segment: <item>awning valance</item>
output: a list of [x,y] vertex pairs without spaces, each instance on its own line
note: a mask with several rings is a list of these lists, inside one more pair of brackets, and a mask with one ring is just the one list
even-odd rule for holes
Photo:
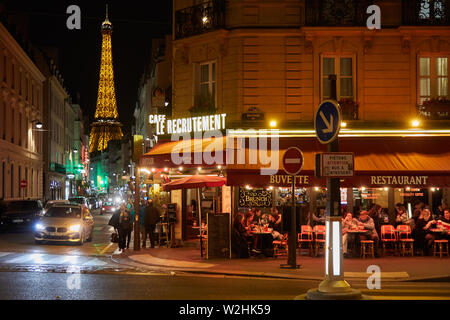
[[[302,170],[296,180],[297,186],[306,186],[325,185],[325,179],[314,178],[315,154],[326,151],[326,146],[320,144],[315,137],[280,137],[277,143],[272,144],[270,140],[262,144],[258,139],[254,144],[249,143],[248,138],[227,143],[226,137],[211,139],[198,139],[161,143],[141,157],[141,165],[155,168],[184,166],[184,167],[225,165],[228,185],[277,186],[289,186],[291,182],[281,166],[281,162],[284,151],[292,145],[302,150],[304,158],[304,164]],[[450,186],[450,137],[435,137],[409,136],[407,137],[342,137],[339,142],[341,152],[353,152],[355,156],[355,176],[341,180],[341,186],[364,186],[368,187],[399,186]],[[274,168],[269,176],[260,170]],[[268,153],[262,152],[267,144]]]

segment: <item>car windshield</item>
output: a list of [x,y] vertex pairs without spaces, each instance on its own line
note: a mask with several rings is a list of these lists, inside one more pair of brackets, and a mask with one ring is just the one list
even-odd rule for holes
[[111,202],[104,202],[103,205],[106,206],[113,206],[113,203]]
[[37,202],[35,201],[12,201],[8,203],[7,204],[7,211],[21,211],[32,210],[36,210],[40,209]]
[[70,198],[69,200],[70,202],[74,202],[80,204],[84,204],[84,199],[82,198]]
[[45,217],[49,217],[68,218],[80,218],[81,216],[81,208],[73,207],[54,206],[56,207],[52,207],[46,212]]

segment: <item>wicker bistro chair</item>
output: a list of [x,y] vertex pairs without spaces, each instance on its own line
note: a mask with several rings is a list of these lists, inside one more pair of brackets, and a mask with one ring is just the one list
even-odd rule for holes
[[390,225],[385,225],[381,226],[381,240],[382,244],[383,256],[387,255],[386,254],[386,249],[389,245],[394,251],[394,253],[397,249],[397,242],[398,242],[396,230],[395,230],[394,226]]
[[317,256],[321,251],[323,252],[324,251],[326,239],[325,240],[326,234],[326,227],[322,225],[316,225],[313,230],[314,232],[315,237],[314,242],[315,246],[315,251],[314,255]]
[[373,258],[374,258],[374,241],[372,240],[361,240],[361,257],[365,258],[368,254],[369,255]]
[[314,233],[312,227],[308,225],[302,225],[301,227],[301,231],[298,235],[298,244],[299,252],[301,255],[301,251],[305,244],[306,245],[310,256],[313,256],[314,252],[314,246],[313,248],[314,242]]
[[400,244],[401,247],[400,252],[402,256],[406,256],[404,255],[409,254],[412,256],[414,255],[414,241],[411,236],[411,229],[409,225],[399,225],[397,226],[398,236],[398,240]]
[[274,257],[276,257],[282,255],[287,255],[288,253],[288,242],[287,244],[288,238],[288,234],[284,234],[282,240],[275,240],[271,243],[273,243],[274,251]]
[[439,256],[441,259],[443,255],[447,255],[448,258],[449,254],[448,240],[434,240],[433,247],[433,256],[439,255]]

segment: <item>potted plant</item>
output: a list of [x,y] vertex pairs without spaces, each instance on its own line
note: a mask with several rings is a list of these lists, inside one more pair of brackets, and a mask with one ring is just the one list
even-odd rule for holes
[[418,114],[425,118],[432,119],[450,119],[450,100],[446,98],[442,97],[440,98],[433,98],[425,100],[422,104],[417,106]]
[[350,98],[342,98],[342,99],[338,101],[341,108],[342,116],[343,120],[358,120],[359,115],[358,114],[358,103],[352,99]]
[[191,116],[198,116],[215,114],[216,112],[215,102],[214,99],[211,94],[206,94],[208,95],[198,95],[194,97],[194,105],[190,108],[189,109],[190,114],[191,112]]

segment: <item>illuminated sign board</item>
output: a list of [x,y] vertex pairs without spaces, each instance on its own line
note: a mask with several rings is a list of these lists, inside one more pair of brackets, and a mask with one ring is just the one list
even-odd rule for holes
[[174,119],[167,119],[165,115],[149,115],[149,123],[156,125],[156,135],[173,134],[200,132],[216,130],[222,130],[226,128],[225,122],[226,114],[218,114],[212,115],[193,117]]

